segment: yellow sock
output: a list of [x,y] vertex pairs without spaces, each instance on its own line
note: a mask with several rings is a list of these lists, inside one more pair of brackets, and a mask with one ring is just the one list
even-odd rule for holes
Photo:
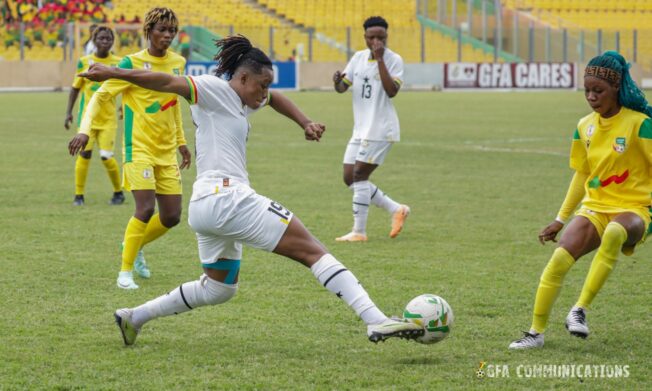
[[167,232],[169,228],[164,226],[161,222],[159,213],[156,213],[150,220],[147,225],[144,234],[144,236],[141,247],[155,240]]
[[88,159],[78,156],[76,160],[75,167],[75,195],[83,195],[84,193],[85,186],[89,169],[90,159]]
[[533,319],[531,328],[538,333],[544,333],[552,307],[559,293],[563,279],[575,262],[575,260],[563,247],[557,247],[542,274],[540,280],[536,295],[533,313]]
[[113,186],[114,192],[121,192],[121,186],[119,168],[116,160],[113,157],[106,160],[102,159],[102,162],[105,168]]
[[623,245],[627,239],[627,231],[622,225],[616,222],[610,222],[607,226],[603,234],[601,244],[593,260],[576,306],[587,309],[608,278],[617,260],[618,254]]
[[124,245],[122,253],[122,262],[121,271],[132,271],[135,258],[142,245],[144,235],[147,225],[147,223],[141,221],[134,217],[131,217],[127,226],[124,237]]

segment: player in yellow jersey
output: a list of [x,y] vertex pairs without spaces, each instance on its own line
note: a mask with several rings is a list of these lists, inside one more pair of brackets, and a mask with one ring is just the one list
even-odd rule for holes
[[[122,94],[124,122],[123,151],[123,186],[132,193],[135,201],[135,213],[128,223],[124,237],[121,269],[117,281],[118,287],[124,289],[138,289],[132,277],[134,268],[141,277],[148,279],[150,272],[140,252],[144,245],[160,237],[179,222],[181,213],[182,193],[180,169],[190,167],[191,155],[187,147],[182,125],[180,107],[177,94],[154,92],[120,80],[109,80],[95,93],[83,118],[79,134],[69,143],[69,152],[74,155],[85,147],[90,130],[97,119],[99,111],[118,94]],[[178,19],[170,8],[154,8],[145,15],[144,34],[148,41],[148,48],[134,54],[125,56],[119,64],[120,68],[149,70],[176,75],[184,74],[185,58],[168,50],[170,45],[178,30]],[[181,165],[177,161],[177,149],[182,157]],[[158,203],[158,214],[154,209]]]
[[[94,144],[98,144],[101,159],[113,186],[113,195],[109,203],[113,205],[119,205],[123,203],[125,198],[121,188],[119,168],[114,156],[114,145],[117,126],[115,100],[113,99],[103,106],[102,111],[98,116],[89,135],[89,140],[84,150],[80,152],[75,165],[75,197],[72,205],[80,206],[84,205],[84,191]],[[88,70],[89,66],[95,63],[99,63],[109,66],[117,66],[121,58],[114,55],[110,52],[114,42],[114,33],[109,27],[97,27],[93,32],[91,39],[96,48],[95,53],[84,56],[79,59],[77,70],[77,74]],[[102,83],[92,82],[76,75],[69,96],[64,127],[68,130],[73,120],[72,110],[79,95],[81,95],[79,107],[78,126],[94,92],[100,87]]]
[[636,245],[644,241],[650,226],[650,214],[652,185],[652,110],[641,91],[632,80],[628,70],[629,66],[620,54],[611,51],[592,59],[586,67],[584,77],[585,97],[594,112],[581,119],[573,136],[570,159],[570,166],[575,172],[565,199],[556,219],[542,230],[539,236],[539,242],[554,241],[567,219],[580,203],[580,207],[560,238],[559,244],[543,272],[536,295],[531,329],[521,338],[509,344],[511,349],[524,349],[543,347],[544,333],[553,304],[560,290],[565,275],[580,257],[597,249],[579,298],[568,314],[565,325],[571,335],[586,338],[589,334],[586,318],[586,311],[614,268],[620,251],[631,256]]

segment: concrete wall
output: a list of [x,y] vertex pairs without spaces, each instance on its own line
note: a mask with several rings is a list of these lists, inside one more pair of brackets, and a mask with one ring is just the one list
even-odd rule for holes
[[[43,61],[19,62],[0,61],[0,89],[59,89],[69,87],[72,83],[76,68],[76,62]],[[346,62],[331,62],[327,63],[301,63],[299,69],[300,89],[332,89],[332,75],[337,70],[343,70],[346,65]],[[439,89],[443,84],[443,64],[405,64],[404,89]],[[652,88],[652,72],[646,72],[635,64],[631,69],[632,78],[640,85],[646,88]],[[581,81],[584,64],[580,64],[578,77]]]
[[27,61],[23,62],[5,61],[0,61],[0,88],[46,88],[59,89],[63,87],[69,87],[72,83],[76,68],[76,62],[44,61]]

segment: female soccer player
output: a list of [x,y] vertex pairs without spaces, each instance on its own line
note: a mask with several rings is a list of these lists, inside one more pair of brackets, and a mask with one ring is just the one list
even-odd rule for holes
[[[84,149],[80,152],[75,164],[75,194],[73,205],[80,206],[84,205],[84,191],[94,144],[97,142],[101,159],[113,186],[113,195],[109,202],[113,205],[119,205],[123,203],[125,198],[121,188],[119,168],[114,156],[114,145],[117,127],[115,101],[111,99],[103,107],[89,134],[89,140]],[[86,71],[91,64],[98,63],[116,67],[120,61],[120,57],[113,55],[110,51],[114,42],[114,33],[109,27],[101,26],[94,29],[90,40],[96,46],[96,53],[80,57],[77,68],[78,73]],[[81,91],[81,99],[79,107],[78,125],[94,92],[100,87],[101,83],[93,82],[77,76],[74,80],[69,96],[64,127],[68,130],[73,120],[72,110]]]
[[353,231],[335,239],[339,241],[354,242],[367,241],[366,226],[370,202],[392,214],[392,225],[389,237],[394,238],[399,234],[410,211],[408,206],[399,204],[393,200],[369,180],[370,175],[383,162],[394,142],[400,141],[400,128],[398,118],[391,100],[399,92],[402,81],[403,69],[403,60],[398,54],[386,48],[388,24],[382,17],[374,16],[364,21],[365,39],[368,49],[356,52],[347,65],[343,72],[336,71],[333,76],[334,88],[339,94],[344,92],[353,85],[353,105],[354,121],[353,134],[346,148],[343,163],[343,176],[345,184],[353,190]]
[[[141,277],[148,278],[151,274],[142,256],[137,256],[142,247],[165,233],[179,222],[181,213],[182,189],[179,169],[189,167],[191,159],[183,131],[180,109],[176,94],[155,92],[120,80],[109,80],[93,96],[82,122],[80,132],[68,145],[71,156],[83,149],[88,140],[90,131],[98,120],[100,111],[112,101],[115,95],[122,93],[125,126],[123,142],[123,170],[124,188],[132,192],[136,204],[134,216],[129,220],[124,237],[122,256],[122,266],[117,281],[117,287],[124,289],[137,289],[132,273],[136,259],[136,271]],[[170,8],[154,8],[145,15],[144,33],[149,43],[149,48],[123,58],[119,68],[164,72],[175,75],[183,74],[186,59],[168,50],[178,28],[178,19]],[[178,166],[176,152],[177,148],[182,156],[182,163]],[[158,213],[154,213],[158,203]]]
[[543,272],[536,295],[531,328],[522,338],[511,343],[510,349],[540,348],[544,343],[544,333],[552,306],[559,292],[565,275],[580,257],[597,249],[579,298],[568,314],[565,324],[571,335],[586,338],[589,334],[586,318],[586,311],[614,268],[620,251],[631,256],[636,245],[644,240],[650,223],[652,155],[652,110],[641,91],[632,80],[625,59],[616,52],[611,51],[592,59],[586,67],[584,76],[585,98],[594,112],[581,119],[574,133],[571,150],[570,166],[575,172],[566,196],[556,219],[542,230],[539,236],[539,242],[554,241],[570,215],[581,201],[581,206],[562,235],[559,244]]
[[354,275],[332,256],[326,249],[304,226],[298,218],[280,204],[257,193],[250,187],[246,167],[246,143],[250,128],[248,116],[265,105],[290,118],[303,128],[306,139],[318,141],[325,129],[324,125],[311,121],[288,99],[279,93],[268,91],[273,79],[272,63],[269,58],[242,36],[231,36],[217,42],[218,53],[215,58],[218,64],[216,74],[193,77],[172,76],[164,73],[93,67],[84,76],[94,80],[103,80],[114,77],[154,90],[179,94],[190,102],[194,122],[197,126],[196,135],[197,175],[189,208],[189,223],[197,236],[200,258],[204,273],[198,280],[184,283],[172,291],[137,307],[120,309],[114,314],[126,345],[133,344],[142,325],[155,318],[181,313],[202,306],[224,303],[236,293],[243,244],[291,258],[310,268],[315,277],[329,290],[345,301],[366,322],[369,339],[375,342],[392,337],[413,338],[423,334],[423,329],[413,324],[389,319],[376,307]]

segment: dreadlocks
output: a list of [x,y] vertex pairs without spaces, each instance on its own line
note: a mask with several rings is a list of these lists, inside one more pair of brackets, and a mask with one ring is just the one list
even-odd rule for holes
[[272,68],[272,63],[268,56],[261,50],[252,46],[251,42],[245,36],[239,35],[230,36],[215,42],[218,52],[213,59],[219,63],[215,73],[218,77],[225,76],[228,80],[232,77],[238,67],[245,66],[249,68],[259,75],[262,71],[263,67]]

